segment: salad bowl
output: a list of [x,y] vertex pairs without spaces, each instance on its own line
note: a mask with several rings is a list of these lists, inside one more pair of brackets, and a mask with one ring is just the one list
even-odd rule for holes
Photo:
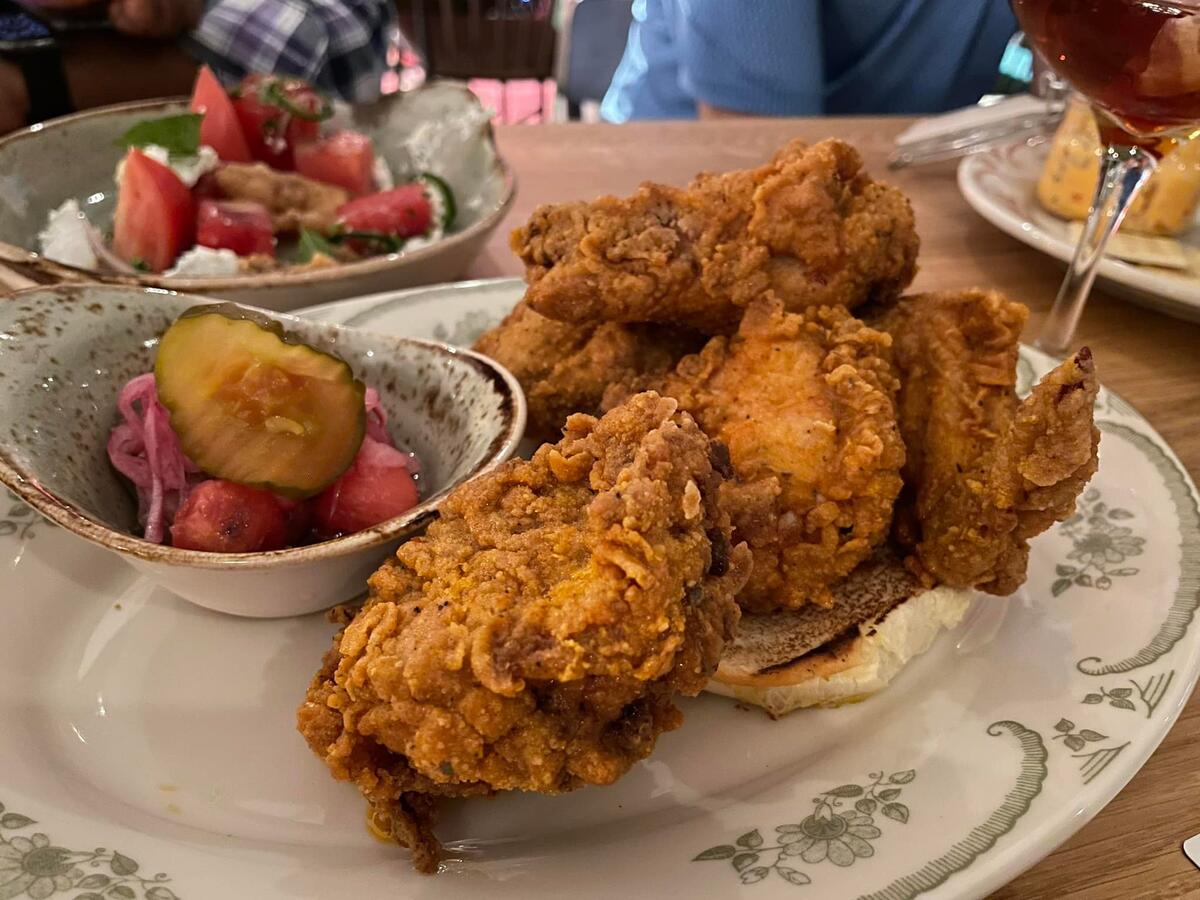
[[50,260],[39,253],[39,234],[46,226],[51,213],[68,200],[75,200],[90,222],[104,233],[110,229],[116,204],[115,169],[125,152],[118,139],[139,123],[188,111],[186,98],[162,99],[108,106],[52,120],[0,139],[0,290],[15,290],[39,284],[94,282],[190,292],[273,310],[286,310],[381,290],[450,280],[459,277],[506,214],[515,194],[515,179],[495,149],[488,113],[463,83],[436,82],[407,93],[390,95],[373,104],[351,108],[337,104],[333,124],[367,134],[387,168],[395,175],[431,172],[451,187],[458,208],[454,224],[443,237],[424,246],[322,268],[296,268],[221,277],[189,277],[83,269]]
[[517,381],[497,363],[470,351],[431,341],[378,334],[275,314],[269,316],[311,347],[341,357],[364,383],[377,389],[393,438],[419,460],[419,503],[404,514],[355,533],[307,546],[255,553],[221,553],[184,549],[151,542],[139,536],[137,504],[131,489],[109,462],[106,445],[119,417],[116,399],[129,379],[153,369],[160,336],[180,314],[204,300],[174,293],[95,284],[46,287],[19,292],[0,305],[0,481],[45,517],[82,538],[106,548],[184,599],[217,611],[255,617],[297,616],[347,601],[363,591],[366,578],[402,541],[424,529],[451,488],[505,460],[514,451],[525,427],[524,399]]

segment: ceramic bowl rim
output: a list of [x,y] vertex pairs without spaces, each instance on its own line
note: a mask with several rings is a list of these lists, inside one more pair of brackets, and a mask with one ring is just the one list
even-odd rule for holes
[[[286,269],[274,272],[226,277],[190,278],[99,272],[53,261],[28,248],[0,240],[0,262],[34,270],[21,272],[32,280],[87,281],[117,286],[144,287],[199,293],[217,293],[246,289],[273,288],[330,282],[373,274],[432,257],[451,247],[468,242],[498,226],[514,203],[517,186],[516,177],[496,145],[491,122],[486,126],[495,157],[494,171],[503,182],[503,195],[497,205],[465,229],[451,233],[428,245],[405,253],[373,257],[332,267],[306,270]],[[63,127],[88,118],[98,118],[140,110],[150,111],[187,102],[188,97],[166,97],[112,104],[70,114],[32,125],[0,138],[0,153],[21,141],[37,139],[43,132]],[[436,86],[453,88],[474,97],[465,85],[452,81],[437,81],[416,91]]]
[[[523,435],[527,413],[526,399],[517,379],[502,364],[478,352],[432,340],[395,335],[376,335],[390,340],[426,347],[444,356],[468,360],[478,370],[505,385],[509,401],[501,412],[503,426],[487,455],[463,477],[448,484],[400,516],[355,533],[319,543],[273,551],[250,553],[224,553],[183,549],[155,543],[112,528],[27,479],[0,444],[0,483],[8,487],[23,501],[56,524],[85,539],[117,553],[152,563],[164,563],[175,567],[224,570],[267,570],[347,556],[400,538],[434,518],[448,494],[462,484],[502,464],[514,454]],[[0,296],[0,302],[16,301],[25,295],[49,290],[79,294],[107,285],[71,285],[37,286]],[[246,304],[238,304],[278,319],[294,319],[316,325],[326,324],[274,311],[259,310]],[[331,324],[337,329],[371,335],[370,330]],[[147,293],[185,293],[148,289]],[[202,302],[212,298],[195,298]]]

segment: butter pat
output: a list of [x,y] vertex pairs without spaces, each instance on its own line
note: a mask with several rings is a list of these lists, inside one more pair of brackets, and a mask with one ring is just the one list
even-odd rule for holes
[[[1069,220],[1086,220],[1100,174],[1102,150],[1094,118],[1087,104],[1076,100],[1070,104],[1053,141],[1036,188],[1037,199],[1048,212]],[[1192,227],[1200,197],[1200,140],[1181,141],[1160,162],[1156,170],[1140,191],[1122,226],[1122,232],[1158,235],[1178,235]]]

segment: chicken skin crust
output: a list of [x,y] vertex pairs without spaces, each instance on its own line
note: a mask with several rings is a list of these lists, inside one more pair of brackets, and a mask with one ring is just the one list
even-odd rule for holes
[[527,301],[538,313],[571,323],[652,322],[688,326],[709,335],[733,333],[746,305],[771,290],[793,311],[816,305],[858,306],[868,301],[885,302],[898,296],[914,277],[919,243],[909,202],[898,190],[872,180],[862,169],[861,157],[852,146],[832,138],[811,146],[792,140],[769,163],[754,169],[698,176],[686,189],[645,182],[633,196],[541,206],[511,237],[511,246],[526,265]]
[[500,362],[519,380],[526,397],[528,413],[527,435],[538,440],[556,440],[569,414],[579,412],[598,415],[605,390],[612,384],[631,382],[640,376],[660,374],[671,369],[682,356],[700,349],[705,339],[692,331],[657,325],[625,325],[614,323],[579,325],[556,321],[537,314],[522,300],[500,324],[477,339],[474,349]]
[[435,871],[441,852],[432,828],[437,798],[515,789],[557,794],[587,784],[610,784],[652,751],[658,735],[682,723],[673,696],[698,694],[714,670],[740,615],[733,597],[746,580],[750,553],[731,543],[728,517],[717,504],[724,456],[674,400],[643,392],[599,419],[572,415],[560,443],[542,446],[530,461],[512,461],[455,489],[426,535],[408,542],[371,578],[368,602],[336,639],[299,712],[299,729],[338,779],[354,781],[397,841],[413,849],[417,869]]
[[894,336],[894,361],[900,374],[899,417],[907,453],[904,494],[897,515],[897,537],[914,552],[908,564],[928,579],[957,587],[974,587],[998,595],[1009,595],[1025,581],[1030,539],[1074,512],[1076,498],[1097,467],[1099,433],[1092,418],[1098,383],[1090,350],[1084,348],[1046,375],[1022,403],[1015,392],[1019,337],[1029,311],[995,292],[970,291],[913,295],[881,315],[876,324]]
[[[743,610],[757,613],[832,601],[830,586],[847,575],[888,537],[893,505],[900,491],[904,454],[892,400],[898,386],[889,361],[890,337],[864,325],[841,307],[812,308],[801,314],[785,312],[779,300],[769,298],[750,305],[735,337],[714,337],[699,354],[683,358],[674,372],[654,383],[657,390],[678,400],[709,434],[728,447],[735,477],[721,487],[721,500],[732,518],[735,541],[746,541],[754,558],[751,577],[737,600]],[[616,389],[606,399],[620,399]]]

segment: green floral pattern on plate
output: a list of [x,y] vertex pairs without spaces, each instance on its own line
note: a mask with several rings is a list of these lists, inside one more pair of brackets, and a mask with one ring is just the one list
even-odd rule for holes
[[38,823],[26,815],[6,810],[0,802],[0,900],[23,898],[39,900],[72,891],[71,900],[180,900],[167,885],[171,878],[161,872],[149,877],[139,874],[141,866],[136,860],[117,851],[99,847],[91,851],[77,851],[54,845],[46,834],[30,830]]
[[814,798],[814,811],[798,823],[775,826],[775,844],[766,845],[761,832],[755,829],[738,837],[734,843],[714,846],[695,856],[694,861],[728,860],[744,884],[752,884],[763,880],[773,872],[792,885],[811,884],[811,876],[795,867],[800,863],[815,865],[827,861],[839,867],[850,867],[856,860],[872,857],[875,851],[871,842],[883,835],[874,818],[877,814],[902,824],[909,822],[909,808],[899,800],[904,787],[916,778],[915,770],[905,770],[885,775],[883,771],[869,774],[869,784],[842,784]]
[[1096,677],[1114,673],[1124,673],[1154,663],[1172,650],[1188,631],[1200,602],[1200,507],[1186,474],[1179,463],[1161,443],[1137,430],[1121,423],[1098,420],[1097,425],[1104,434],[1118,437],[1130,443],[1149,460],[1161,477],[1177,514],[1181,539],[1179,581],[1172,607],[1153,638],[1137,651],[1112,663],[1097,656],[1083,657],[1076,664],[1077,671]]
[[1061,524],[1060,531],[1072,540],[1073,548],[1066,556],[1067,561],[1056,566],[1056,580],[1052,583],[1051,593],[1057,597],[1073,586],[1106,590],[1112,587],[1112,579],[1135,575],[1140,571],[1137,567],[1124,565],[1128,558],[1143,555],[1145,539],[1134,534],[1132,527],[1119,523],[1134,519],[1134,514],[1127,509],[1110,506],[1101,499],[1100,492],[1094,488],[1086,491],[1075,514]]
[[19,541],[34,538],[38,526],[53,527],[51,523],[40,516],[31,508],[6,489],[5,491],[7,507],[3,517],[0,517],[0,538],[15,536]]
[[[873,841],[884,834],[876,825],[875,813],[902,824],[908,823],[909,807],[899,801],[904,787],[917,778],[915,770],[903,770],[884,777],[883,772],[871,774],[869,784],[843,784],[814,798],[815,811],[800,823],[776,826],[776,845],[767,846],[758,828],[741,835],[734,843],[714,846],[693,857],[693,861],[728,860],[745,885],[763,881],[773,872],[796,887],[814,883],[810,875],[796,867],[803,862],[812,865],[827,861],[844,867],[874,855]],[[908,900],[938,886],[988,850],[1024,816],[1047,778],[1047,748],[1040,734],[1016,722],[1006,720],[990,724],[985,732],[992,737],[1007,735],[1017,738],[1023,756],[1015,783],[996,810],[944,854],[859,900]],[[853,812],[844,805],[854,799]]]
[[1086,728],[1076,731],[1075,723],[1067,719],[1060,719],[1054,728],[1057,734],[1052,737],[1053,741],[1062,740],[1067,747],[1074,751],[1079,751],[1084,749],[1088,743],[1107,740],[1107,735],[1102,734]]
[[1132,687],[1123,687],[1108,689],[1102,686],[1096,691],[1088,693],[1081,702],[1088,705],[1103,704],[1106,700],[1109,707],[1135,712],[1140,708],[1134,698],[1134,692],[1144,708],[1146,718],[1150,718],[1170,687],[1175,675],[1175,670],[1170,671],[1151,676],[1143,683],[1133,679],[1129,680]]
[[1072,751],[1083,751],[1071,753],[1072,758],[1082,760],[1079,765],[1084,784],[1090,783],[1097,776],[1124,750],[1130,745],[1129,740],[1120,745],[1107,747],[1091,746],[1109,740],[1108,736],[1087,728],[1078,728],[1073,721],[1063,718],[1055,724],[1054,729],[1057,733],[1052,737],[1052,741],[1061,740],[1066,748]]
[[1020,770],[1014,783],[998,806],[963,838],[957,841],[942,855],[925,863],[919,868],[895,879],[878,891],[863,895],[857,900],[910,900],[945,883],[950,877],[964,869],[993,847],[998,839],[1012,830],[1020,819],[1027,813],[1048,777],[1047,759],[1048,752],[1040,733],[1015,721],[1003,720],[990,724],[985,732],[992,737],[1011,736],[1016,738],[1022,753]]

